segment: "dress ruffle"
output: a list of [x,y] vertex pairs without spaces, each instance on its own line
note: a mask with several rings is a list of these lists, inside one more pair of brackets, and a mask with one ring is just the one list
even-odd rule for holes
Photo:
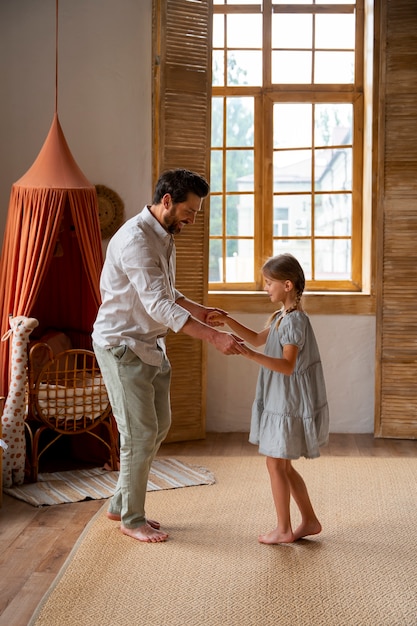
[[253,406],[251,429],[249,437],[250,443],[259,445],[259,453],[270,457],[294,460],[302,456],[310,459],[320,457],[319,448],[328,443],[328,433],[329,413],[327,404],[317,411],[315,415],[307,417],[301,417],[287,414],[271,412],[263,409],[256,401]]

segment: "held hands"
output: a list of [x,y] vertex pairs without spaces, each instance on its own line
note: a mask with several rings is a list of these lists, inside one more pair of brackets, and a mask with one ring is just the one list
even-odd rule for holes
[[246,344],[245,344],[243,339],[234,334],[225,332],[219,331],[218,335],[228,338],[233,341],[228,342],[224,339],[224,345],[222,341],[219,344],[215,343],[215,347],[222,352],[227,355],[234,355],[238,354],[247,358],[256,360],[256,356],[260,354],[251,348]]
[[[221,337],[216,337],[216,341],[214,345],[222,352],[227,355],[235,354],[239,354],[250,358],[250,354],[254,352],[244,344],[244,340],[236,334],[223,332],[221,331],[217,334]],[[217,327],[226,325],[230,325],[233,320],[225,310],[214,308],[207,311],[205,323],[212,327]],[[229,342],[225,339],[225,338],[229,338]]]
[[216,309],[208,309],[207,312],[205,322],[208,325],[212,327],[224,326],[227,322],[228,313],[220,309],[214,308]]
[[233,334],[221,331],[217,331],[213,344],[219,351],[226,355],[230,355],[243,354],[246,347],[243,342],[243,339]]
[[[216,336],[214,344],[216,348],[224,354],[228,355],[239,354],[250,358],[254,351],[247,346],[242,338],[235,334],[219,331]],[[206,324],[212,327],[226,326],[231,319],[226,311],[218,308],[207,309],[205,321]]]

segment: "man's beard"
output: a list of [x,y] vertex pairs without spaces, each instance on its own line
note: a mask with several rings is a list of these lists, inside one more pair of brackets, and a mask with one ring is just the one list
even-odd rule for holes
[[173,235],[177,234],[181,232],[180,222],[176,221],[166,226],[168,232],[172,235]]
[[167,227],[167,231],[168,231],[170,235],[177,235],[181,232],[181,228],[178,228],[178,223],[174,224],[169,224],[171,225]]

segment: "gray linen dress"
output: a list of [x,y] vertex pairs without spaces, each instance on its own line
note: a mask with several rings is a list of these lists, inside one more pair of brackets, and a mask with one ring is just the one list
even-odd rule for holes
[[295,368],[290,376],[275,372],[263,366],[260,368],[252,411],[251,426],[249,438],[250,443],[259,445],[259,453],[273,458],[296,459],[302,456],[306,458],[315,458],[320,456],[319,448],[328,442],[329,415],[325,384],[319,350],[309,317],[303,311],[293,311],[283,317],[277,329],[277,322],[281,315],[279,311],[272,321],[264,352],[271,357],[282,358],[283,346],[287,344],[295,345],[299,347]]

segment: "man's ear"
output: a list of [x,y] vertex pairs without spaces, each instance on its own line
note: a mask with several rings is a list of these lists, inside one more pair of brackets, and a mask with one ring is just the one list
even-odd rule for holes
[[162,197],[162,198],[161,202],[166,210],[167,210],[170,208],[172,201],[172,199],[171,194],[167,193]]

